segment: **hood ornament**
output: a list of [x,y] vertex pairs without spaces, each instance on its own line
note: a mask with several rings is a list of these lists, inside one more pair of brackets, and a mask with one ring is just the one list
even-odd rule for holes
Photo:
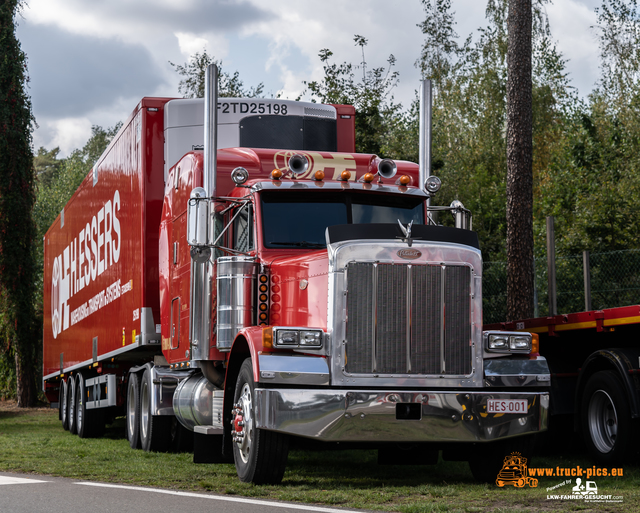
[[405,227],[399,219],[398,218],[398,223],[402,232],[404,235],[404,237],[396,237],[407,243],[409,247],[411,247],[414,239],[411,236],[413,221],[413,220],[408,223]]

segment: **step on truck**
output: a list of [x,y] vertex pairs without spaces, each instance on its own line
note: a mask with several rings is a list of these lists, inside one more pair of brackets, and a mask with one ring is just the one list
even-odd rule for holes
[[[549,404],[549,370],[536,348],[536,335],[519,332],[505,334],[482,331],[482,257],[469,212],[458,202],[442,208],[429,204],[441,184],[428,174],[430,119],[422,115],[420,164],[355,153],[355,108],[275,99],[217,98],[217,69],[208,69],[205,99],[143,98],[45,235],[43,388],[51,403],[58,406],[63,427],[81,437],[99,436],[116,416],[124,417],[130,447],[159,452],[185,446],[191,436],[195,463],[234,462],[241,481],[277,484],[283,477],[290,443],[377,449],[380,463],[435,464],[440,451],[445,459],[469,460],[475,476],[493,483],[506,454],[515,448],[525,454],[535,434],[546,429]],[[455,217],[455,228],[435,224],[435,214]],[[429,113],[430,85],[424,83],[422,111]]]

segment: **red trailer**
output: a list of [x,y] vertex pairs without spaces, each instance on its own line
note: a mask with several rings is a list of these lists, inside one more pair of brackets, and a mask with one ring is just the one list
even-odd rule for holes
[[[58,405],[63,426],[82,437],[98,436],[112,417],[126,415],[126,434],[132,448],[167,450],[193,438],[194,462],[234,461],[241,480],[269,484],[282,480],[290,441],[378,448],[380,463],[435,463],[440,449],[447,459],[468,459],[477,478],[494,482],[505,455],[515,449],[526,453],[533,435],[547,429],[549,370],[531,334],[482,331],[482,262],[477,235],[470,230],[470,214],[458,201],[446,208],[427,205],[440,186],[437,177],[427,177],[428,161],[415,164],[354,153],[355,112],[352,106],[324,105],[276,99],[216,99],[214,68],[210,68],[205,99],[143,99],[45,236],[44,390],[52,404]],[[434,210],[452,213],[457,227],[436,226],[430,217]],[[398,443],[409,444],[413,450],[397,452]],[[421,138],[421,155],[425,155],[426,136]]]

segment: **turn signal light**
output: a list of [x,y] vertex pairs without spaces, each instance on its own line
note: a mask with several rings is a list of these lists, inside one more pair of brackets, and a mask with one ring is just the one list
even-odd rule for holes
[[277,180],[279,180],[282,176],[283,175],[282,171],[278,169],[274,169],[271,173],[271,175],[272,179]]
[[262,331],[262,340],[263,348],[273,348],[273,333],[272,328],[264,328]]

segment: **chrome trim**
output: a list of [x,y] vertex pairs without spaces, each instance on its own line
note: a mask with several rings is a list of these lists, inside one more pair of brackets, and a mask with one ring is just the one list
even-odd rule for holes
[[222,419],[223,391],[216,387],[199,373],[195,373],[183,380],[177,386],[172,396],[173,404],[171,414],[176,416],[179,422],[192,432],[196,426],[212,426],[217,429],[222,429]]
[[[255,421],[258,428],[327,441],[392,442],[484,442],[547,430],[548,408],[548,394],[527,392],[465,391],[436,391],[430,390],[410,391],[350,390],[271,389],[257,388],[255,392]],[[509,414],[485,414],[487,399],[528,399],[529,409],[527,415]],[[420,420],[397,420],[398,403],[422,403]]]
[[216,343],[218,350],[229,351],[237,334],[241,329],[255,324],[255,299],[256,283],[259,265],[254,257],[241,256],[219,257],[217,263],[217,275],[216,279],[217,289],[217,332]]
[[484,367],[485,385],[491,387],[496,387],[500,386],[507,387],[537,386],[548,387],[550,382],[550,370],[544,357],[538,356],[535,360],[525,359],[498,358],[485,360]]
[[392,185],[386,185],[374,183],[367,184],[358,182],[339,182],[333,181],[298,180],[294,181],[279,181],[276,186],[272,181],[263,181],[255,183],[251,187],[251,192],[258,192],[262,190],[289,189],[305,189],[314,190],[318,188],[334,190],[365,190],[369,192],[383,192],[389,194],[395,194],[422,197],[426,199],[429,196],[423,191],[418,188]]
[[397,251],[406,247],[404,243],[387,240],[360,240],[356,241],[342,241],[328,245],[329,268],[328,329],[334,342],[329,349],[331,362],[331,385],[336,386],[350,386],[355,385],[369,387],[403,386],[422,387],[484,387],[482,368],[483,355],[482,332],[482,287],[481,283],[482,271],[482,260],[480,250],[462,244],[415,240],[413,246],[421,252],[421,256],[411,261],[411,265],[467,266],[470,270],[470,311],[471,374],[467,375],[421,375],[406,373],[396,373],[392,375],[366,374],[349,374],[346,370],[345,356],[347,301],[347,267],[350,262],[367,263],[389,263],[407,266],[408,262],[397,255]]
[[421,81],[420,90],[419,119],[419,187],[424,190],[426,179],[430,176],[431,166],[431,161],[432,103],[432,88],[430,79],[425,79]]
[[[93,409],[109,407],[117,405],[117,399],[116,374],[106,374],[91,378],[85,379],[85,387],[87,390],[88,396],[85,405],[86,409]],[[106,385],[106,397],[102,398],[101,389],[101,385]]]
[[259,373],[259,382],[267,384],[318,385],[328,386],[330,374],[327,358],[319,357],[290,356],[267,354],[260,354],[258,357]]
[[172,370],[166,367],[149,366],[152,380],[151,403],[150,411],[152,415],[166,415],[173,416],[174,412],[173,403],[174,393],[179,383],[189,377],[195,371],[191,370]]

